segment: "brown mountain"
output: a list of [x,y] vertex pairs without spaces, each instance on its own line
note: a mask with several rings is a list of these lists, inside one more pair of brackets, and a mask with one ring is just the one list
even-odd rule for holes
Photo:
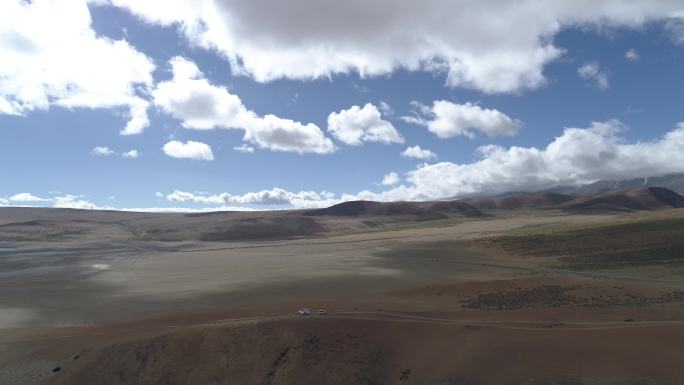
[[305,215],[312,216],[337,216],[341,217],[384,216],[410,216],[420,220],[441,219],[453,216],[476,217],[481,217],[485,215],[479,210],[466,202],[458,201],[428,202],[386,202],[364,201],[350,201],[334,205],[327,208],[311,210],[305,213]]
[[561,205],[560,208],[570,211],[634,211],[653,210],[684,207],[684,197],[677,193],[669,189],[661,187],[647,187],[647,188],[613,191],[583,196],[578,197]]
[[499,197],[491,197],[471,198],[461,201],[469,204],[478,209],[483,210],[508,209],[539,208],[554,208],[576,198],[575,196],[551,192],[531,192]]

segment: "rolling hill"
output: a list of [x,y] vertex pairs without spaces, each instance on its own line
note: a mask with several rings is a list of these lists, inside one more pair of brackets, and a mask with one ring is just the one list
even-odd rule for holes
[[629,190],[610,191],[602,193],[583,196],[578,197],[561,205],[560,208],[570,211],[634,211],[655,210],[671,208],[679,208],[684,207],[684,197],[673,191],[666,188],[658,187],[649,187]]
[[478,209],[485,210],[503,209],[540,208],[554,208],[566,202],[573,200],[575,196],[550,192],[533,192],[529,193],[518,193],[504,196],[494,197],[469,198],[462,201],[467,203]]
[[71,239],[84,241],[101,239],[114,240],[171,241],[199,240],[206,241],[225,241],[259,239],[281,239],[337,233],[356,232],[426,221],[456,218],[479,218],[498,215],[503,210],[513,213],[517,210],[560,210],[571,213],[614,212],[653,210],[684,207],[684,197],[662,186],[635,189],[612,191],[578,196],[548,192],[522,193],[496,197],[471,198],[463,200],[423,202],[393,202],[349,201],[321,209],[242,212],[217,212],[197,214],[169,213],[141,213],[114,211],[6,207],[0,208],[0,241],[47,241]]

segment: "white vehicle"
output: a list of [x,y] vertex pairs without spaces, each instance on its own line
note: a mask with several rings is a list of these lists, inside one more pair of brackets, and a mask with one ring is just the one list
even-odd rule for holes
[[304,308],[297,311],[297,314],[303,316],[307,316],[311,315],[311,311],[308,309]]
[[318,314],[321,315],[327,315],[328,313],[328,311],[324,309],[318,309]]

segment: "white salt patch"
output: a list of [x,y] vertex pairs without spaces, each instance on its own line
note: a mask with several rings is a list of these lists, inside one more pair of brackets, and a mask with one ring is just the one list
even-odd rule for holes
[[90,265],[90,267],[96,270],[102,271],[103,270],[107,270],[111,268],[111,265],[107,264],[94,264]]

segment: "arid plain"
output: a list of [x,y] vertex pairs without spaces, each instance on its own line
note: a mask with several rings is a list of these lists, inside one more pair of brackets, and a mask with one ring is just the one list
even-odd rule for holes
[[[683,198],[669,190],[653,188],[577,197],[548,193],[522,194],[505,198],[423,203],[350,202],[326,209],[255,213],[163,214],[23,208],[0,208],[0,384],[424,384],[681,384],[684,355],[684,225]],[[312,316],[296,315],[299,308],[312,308]],[[327,309],[328,315],[317,315],[316,309]]]

